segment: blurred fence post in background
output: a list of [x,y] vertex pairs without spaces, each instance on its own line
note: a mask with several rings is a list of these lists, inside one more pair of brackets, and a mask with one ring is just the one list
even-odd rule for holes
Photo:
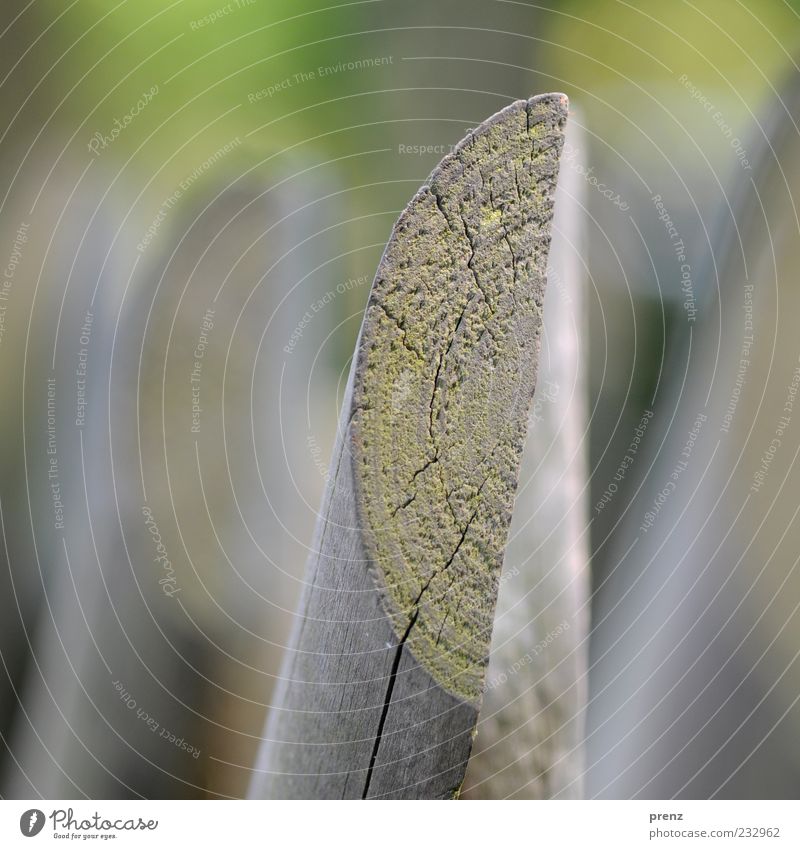
[[800,87],[796,77],[745,140],[753,168],[735,172],[728,207],[720,209],[711,256],[703,265],[705,297],[696,322],[686,320],[672,333],[659,401],[652,411],[639,468],[618,505],[619,525],[610,542],[613,568],[598,592],[593,651],[593,704],[590,712],[589,747],[594,793],[608,798],[796,798],[800,766],[796,746],[786,744],[800,733],[798,696],[800,613],[800,524],[798,520],[800,433],[800,345],[798,341],[800,237],[797,198],[800,175],[796,119],[800,106]]
[[[8,642],[3,647],[4,662],[23,650],[24,661],[10,678],[13,708],[4,735],[16,757],[4,763],[0,779],[3,797],[80,796],[94,788],[113,786],[113,779],[94,761],[103,778],[94,785],[72,759],[78,749],[81,765],[92,758],[86,747],[102,754],[108,739],[93,733],[104,724],[98,709],[82,699],[80,677],[93,669],[104,669],[101,651],[92,642],[104,643],[96,620],[94,633],[88,633],[84,618],[87,607],[92,618],[102,603],[103,584],[92,549],[92,531],[86,519],[87,490],[98,484],[98,466],[91,455],[104,443],[103,376],[110,348],[112,327],[108,321],[94,321],[108,309],[109,284],[119,278],[126,249],[112,249],[118,210],[98,209],[97,198],[102,194],[97,174],[87,170],[76,183],[59,173],[25,214],[25,243],[21,246],[15,296],[40,297],[54,330],[28,349],[24,339],[39,340],[41,334],[35,322],[11,321],[16,344],[4,350],[7,367],[12,361],[19,384],[16,416],[6,418],[13,436],[3,443],[3,460],[25,471],[16,496],[3,502],[4,550],[13,552],[8,568],[9,592],[2,595],[4,627]],[[99,352],[87,374],[83,370],[89,349]],[[83,436],[89,434],[87,467],[83,466]],[[52,234],[50,242],[41,239],[42,229]],[[89,412],[81,403],[91,397]]]
[[[318,495],[325,477],[309,460],[306,427],[287,426],[286,419],[305,421],[309,399],[332,406],[334,398],[312,373],[313,346],[300,346],[287,367],[281,350],[291,342],[290,324],[314,301],[308,282],[330,251],[318,202],[336,186],[327,176],[305,177],[300,159],[286,185],[274,187],[253,176],[233,182],[213,178],[169,213],[167,250],[155,239],[128,280],[121,280],[115,264],[98,273],[113,237],[134,245],[142,233],[112,230],[113,215],[102,214],[79,256],[68,306],[55,377],[60,492],[65,508],[64,540],[41,550],[42,560],[52,565],[41,587],[32,650],[38,664],[29,666],[11,742],[21,766],[7,765],[2,792],[18,797],[178,796],[243,792],[248,764],[279,662],[286,621],[298,595],[308,516],[306,501]],[[80,242],[80,231],[93,210],[88,205],[64,234],[65,252]],[[76,370],[86,370],[84,421],[76,428]],[[324,337],[333,313],[321,310],[313,333]]]

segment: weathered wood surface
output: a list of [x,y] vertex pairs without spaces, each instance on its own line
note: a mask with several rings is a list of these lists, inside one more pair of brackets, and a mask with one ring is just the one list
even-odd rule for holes
[[583,794],[584,752],[584,718],[586,705],[589,608],[588,423],[586,376],[587,357],[585,235],[586,182],[576,165],[585,164],[583,132],[572,114],[565,138],[571,161],[562,163],[556,195],[539,372],[500,587],[483,703],[474,748],[463,790],[466,798],[580,798]]
[[567,108],[567,98],[555,93],[513,103],[472,132],[440,164],[398,220],[376,274],[344,401],[331,475],[307,569],[307,581],[251,786],[252,797],[297,798],[451,798],[459,792],[469,756],[480,703],[500,573],[535,382],[554,192]]

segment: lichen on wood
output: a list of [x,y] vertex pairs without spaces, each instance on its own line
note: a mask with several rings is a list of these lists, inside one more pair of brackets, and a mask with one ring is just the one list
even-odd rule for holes
[[490,638],[497,588],[535,380],[554,192],[567,100],[557,95],[514,103],[465,140],[437,168],[398,221],[379,268],[367,308],[356,372],[353,424],[353,460],[368,553],[396,634],[442,687],[471,703],[479,701]]
[[479,126],[442,161],[396,223],[374,281],[344,399],[330,478],[317,525],[302,597],[254,773],[250,796],[261,798],[452,798],[463,782],[478,713],[498,585],[536,373],[554,190],[567,110],[566,96],[555,94],[515,102]]

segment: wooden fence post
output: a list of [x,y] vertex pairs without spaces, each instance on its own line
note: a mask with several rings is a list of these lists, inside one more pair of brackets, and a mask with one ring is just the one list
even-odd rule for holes
[[480,704],[501,567],[535,382],[554,192],[567,108],[566,97],[555,93],[513,103],[469,134],[438,166],[398,220],[376,274],[349,379],[329,481],[307,569],[306,584],[254,774],[250,796],[264,798],[450,798],[457,794],[463,780]]

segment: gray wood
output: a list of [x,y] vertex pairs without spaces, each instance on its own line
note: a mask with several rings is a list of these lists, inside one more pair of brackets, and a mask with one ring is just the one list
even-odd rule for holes
[[562,165],[556,195],[539,372],[499,593],[484,699],[463,795],[468,798],[578,798],[582,797],[584,716],[587,694],[587,657],[589,614],[588,417],[586,394],[586,276],[584,258],[586,183],[576,164],[586,168],[584,135],[572,112],[565,136],[570,162]]
[[554,191],[567,107],[566,97],[557,93],[515,102],[470,133],[437,167],[397,221],[374,280],[344,401],[331,483],[326,493],[307,570],[307,581],[255,772],[250,796],[282,798],[450,798],[458,794],[469,755],[480,703],[500,573],[536,376]]

